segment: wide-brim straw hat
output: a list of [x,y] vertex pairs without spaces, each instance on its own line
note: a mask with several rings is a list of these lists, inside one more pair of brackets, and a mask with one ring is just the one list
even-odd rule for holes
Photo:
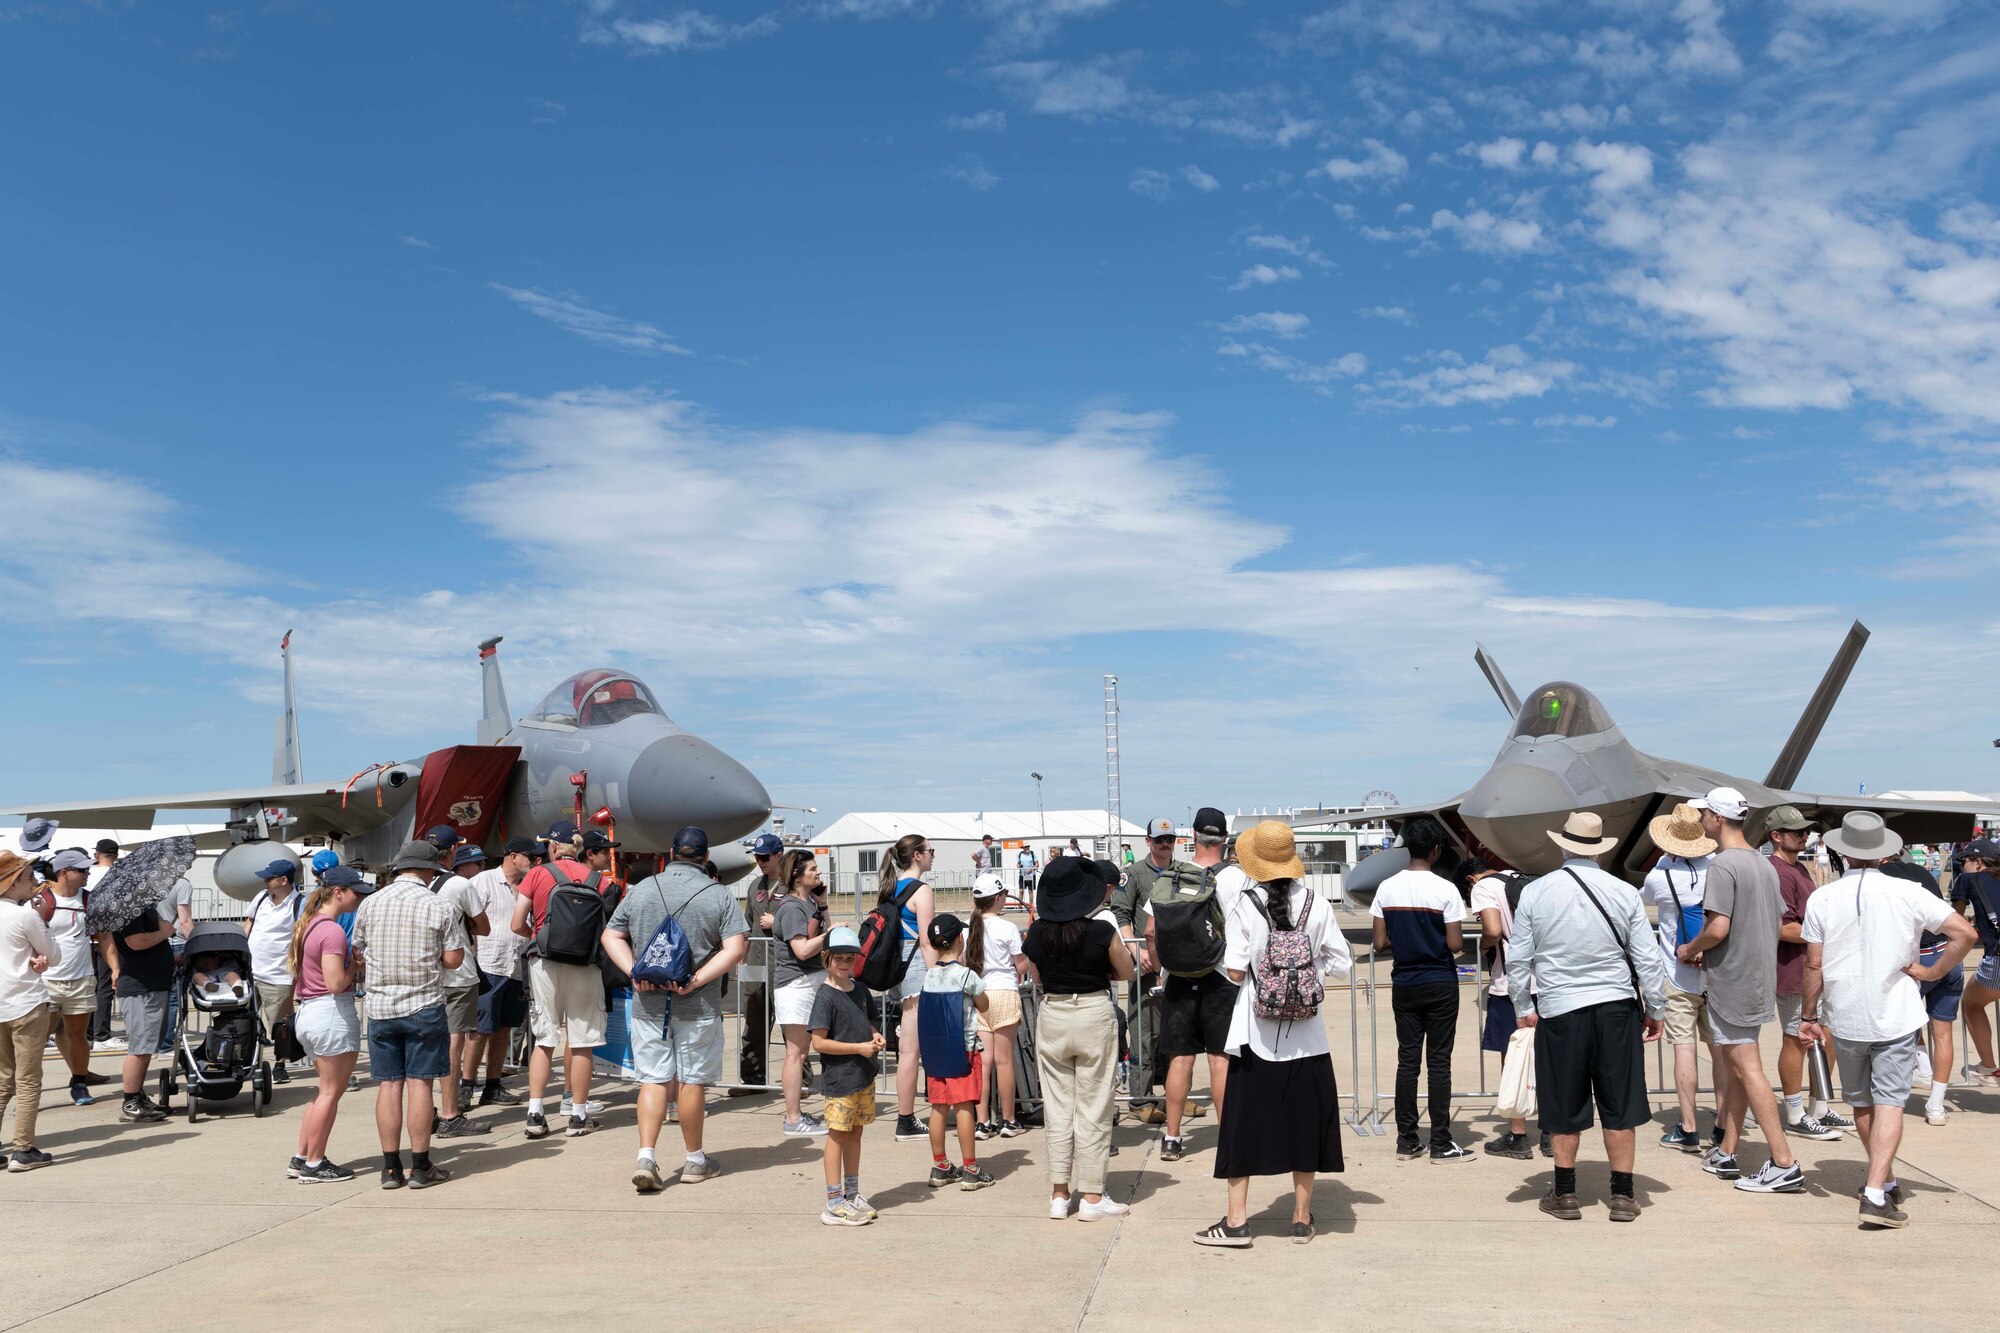
[[1845,858],[1857,860],[1883,860],[1898,855],[1904,847],[1904,838],[1887,826],[1882,816],[1871,811],[1852,811],[1844,816],[1839,827],[1825,833],[1821,839],[1825,845]]
[[1699,812],[1688,802],[1677,803],[1670,813],[1655,817],[1648,825],[1652,841],[1663,851],[1672,855],[1689,858],[1704,856],[1715,852],[1719,844],[1703,832]]
[[1562,829],[1549,831],[1548,837],[1560,847],[1576,855],[1587,857],[1596,857],[1616,846],[1618,839],[1604,835],[1601,815],[1591,811],[1576,811],[1569,815]]
[[1296,850],[1294,833],[1290,826],[1277,820],[1264,820],[1236,838],[1237,863],[1251,879],[1260,883],[1303,878],[1306,872]]
[[24,874],[28,873],[31,865],[28,861],[10,852],[0,852],[0,894],[4,894],[14,886]]

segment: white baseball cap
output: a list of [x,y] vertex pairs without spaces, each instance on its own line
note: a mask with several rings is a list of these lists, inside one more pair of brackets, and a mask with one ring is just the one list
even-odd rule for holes
[[1006,892],[1003,880],[997,873],[983,872],[976,877],[972,892],[973,898],[991,898],[1004,896]]
[[1694,809],[1711,811],[1728,820],[1741,821],[1746,817],[1749,808],[1747,798],[1737,789],[1730,787],[1718,787],[1708,792],[1705,796],[1690,803]]

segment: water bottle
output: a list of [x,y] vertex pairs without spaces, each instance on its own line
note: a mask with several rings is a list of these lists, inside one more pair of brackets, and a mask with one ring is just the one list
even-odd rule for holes
[[1809,1092],[1811,1097],[1824,1104],[1831,1104],[1834,1100],[1831,1073],[1823,1042],[1813,1042],[1806,1051]]

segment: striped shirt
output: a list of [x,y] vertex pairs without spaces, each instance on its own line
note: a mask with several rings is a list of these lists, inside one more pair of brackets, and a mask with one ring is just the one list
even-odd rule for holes
[[1393,961],[1391,977],[1392,985],[1415,985],[1457,982],[1457,964],[1447,940],[1447,924],[1464,922],[1467,908],[1451,882],[1427,870],[1405,870],[1389,877],[1377,889],[1370,915],[1385,922]]
[[444,1002],[445,971],[440,957],[448,949],[469,947],[459,914],[415,876],[406,874],[364,899],[357,913],[351,943],[364,960],[369,1019],[403,1017]]

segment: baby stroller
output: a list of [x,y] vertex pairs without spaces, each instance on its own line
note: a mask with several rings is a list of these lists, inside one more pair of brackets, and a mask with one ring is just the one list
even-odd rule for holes
[[[172,1066],[159,1073],[160,1101],[165,1107],[181,1081],[186,1083],[188,1122],[196,1122],[200,1103],[231,1100],[250,1085],[254,1115],[262,1117],[272,1101],[272,1066],[261,1057],[268,1038],[263,1029],[252,978],[249,943],[243,929],[229,922],[198,923],[187,941],[176,988],[178,1027]],[[224,966],[213,969],[207,986],[196,986],[196,957],[215,954]],[[232,985],[220,978],[231,971],[241,979]],[[207,1019],[199,1028],[190,1018],[198,1013]]]

